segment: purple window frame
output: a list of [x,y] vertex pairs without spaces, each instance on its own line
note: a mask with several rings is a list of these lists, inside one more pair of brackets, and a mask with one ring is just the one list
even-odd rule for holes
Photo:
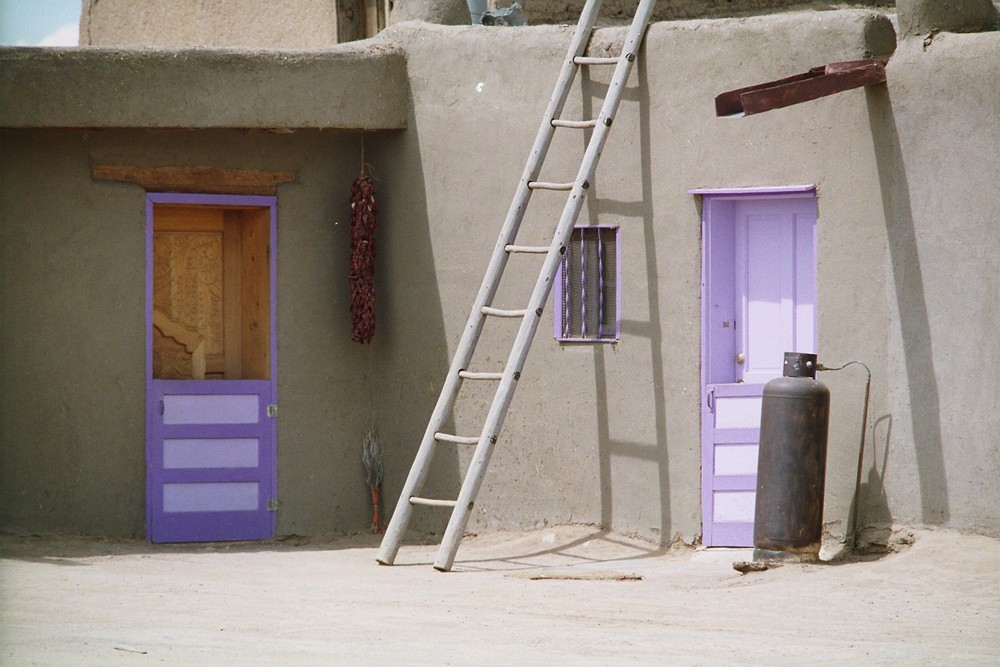
[[[616,225],[582,225],[574,227],[574,231],[581,230],[581,243],[586,243],[587,232],[596,232],[597,242],[600,248],[602,235],[607,232],[613,232],[615,257],[615,272],[613,278],[616,289],[614,304],[615,312],[613,332],[599,329],[597,336],[566,336],[563,332],[564,316],[567,306],[567,288],[564,278],[564,267],[569,259],[570,252],[565,254],[559,264],[554,285],[554,320],[553,336],[559,343],[616,343],[620,341],[621,331],[621,240],[620,227]],[[598,268],[602,293],[604,289],[603,267],[599,264]],[[586,303],[585,294],[581,300],[585,313]],[[606,303],[603,297],[599,301],[602,307]],[[603,322],[603,314],[597,319]],[[581,253],[581,257],[585,257],[586,253]]]

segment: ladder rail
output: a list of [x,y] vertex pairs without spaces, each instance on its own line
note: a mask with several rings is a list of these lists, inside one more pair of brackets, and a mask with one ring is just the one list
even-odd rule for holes
[[[447,571],[451,569],[505,418],[552,286],[552,281],[581,210],[615,114],[646,30],[655,0],[641,0],[616,65],[600,115],[594,121],[580,122],[559,120],[580,66],[613,63],[613,58],[588,58],[584,56],[602,0],[586,0],[562,67],[483,280],[436,404],[376,558],[382,564],[391,565],[396,557],[414,505],[451,506],[453,510],[434,565],[437,570]],[[503,373],[471,373],[467,371],[488,316],[510,316],[515,312],[491,307],[511,252],[541,252],[540,248],[516,245],[515,241],[535,185],[542,187],[556,185],[536,182],[557,127],[594,128],[577,175],[548,249],[526,309],[517,312],[522,319]],[[471,443],[475,437],[450,436],[440,433],[441,426],[453,409],[463,378],[500,380],[456,501],[441,501],[417,496],[426,479],[437,441]]]
[[619,106],[623,90],[630,75],[656,0],[641,0],[622,49],[622,54],[616,67],[593,134],[590,140],[572,191],[556,229],[553,244],[546,256],[527,308],[527,313],[521,324],[485,424],[437,555],[434,568],[443,571],[450,570],[485,474],[535,333],[540,322],[544,306],[550,293],[554,276],[585,200],[585,191],[589,187],[608,136],[611,124]]
[[468,368],[486,319],[481,309],[493,302],[509,255],[505,247],[513,244],[522,221],[532,192],[528,184],[538,176],[556,130],[551,121],[560,115],[570,92],[577,68],[574,59],[585,52],[602,0],[587,0],[573,36],[568,47],[568,51],[513,199],[459,344],[396,506],[376,558],[380,564],[390,565],[394,562],[413,509],[408,499],[420,491],[426,479],[436,444],[434,436],[452,410],[462,379],[458,373]]

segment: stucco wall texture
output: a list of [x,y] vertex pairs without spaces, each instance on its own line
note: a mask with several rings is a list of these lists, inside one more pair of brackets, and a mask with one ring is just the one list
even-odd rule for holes
[[[542,322],[471,523],[472,532],[584,522],[662,542],[697,540],[701,532],[700,456],[700,205],[691,188],[816,184],[818,193],[819,354],[829,367],[860,358],[873,369],[873,392],[861,509],[867,523],[927,523],[1000,536],[1000,449],[996,445],[998,391],[982,372],[994,362],[998,303],[995,256],[1000,205],[990,186],[1000,135],[994,120],[1000,112],[1000,32],[903,39],[888,65],[889,87],[857,90],[742,120],[715,119],[712,99],[721,91],[794,74],[823,63],[892,53],[894,38],[888,19],[862,9],[749,18],[666,22],[652,24],[605,150],[582,221],[622,226],[622,340],[615,346],[559,346],[551,336],[551,311]],[[278,133],[192,123],[193,129],[149,130],[95,121],[92,111],[54,110],[25,127],[0,110],[0,276],[0,530],[141,536],[143,529],[143,189],[134,185],[91,181],[90,163],[242,167],[295,171],[296,180],[278,187],[279,535],[362,531],[370,521],[359,453],[364,428],[374,422],[386,443],[385,509],[391,511],[429,416],[568,44],[572,29],[554,26],[499,30],[403,23],[378,38],[405,55],[404,129],[364,133],[365,161],[375,165],[379,203],[378,328],[372,346],[350,344],[347,310],[347,197],[360,163],[361,136],[330,114],[320,125],[282,122],[277,111],[254,114],[255,124]],[[825,521],[832,536],[843,536],[851,512],[861,426],[863,375],[847,371],[823,375],[833,394]],[[454,496],[466,455],[443,451],[436,460],[427,496]],[[546,164],[555,172],[575,172],[584,148],[582,137],[559,135]],[[605,74],[578,81],[565,116],[592,112],[604,94]],[[539,223],[558,215],[562,200],[535,196],[529,216]],[[418,509],[413,532],[443,531],[446,514]],[[479,350],[483,365],[503,363],[507,347],[488,337]],[[508,306],[534,282],[528,269],[502,288]],[[33,95],[59,102],[57,76],[37,76]],[[622,39],[623,30],[611,27],[595,34],[593,50]],[[155,75],[151,60],[138,58],[126,81]],[[314,99],[345,80],[332,77],[302,94]],[[0,58],[0,83],[15,66],[9,53]],[[467,411],[455,418],[458,433],[477,420]],[[186,81],[179,75],[160,95],[176,94]],[[101,78],[100,50],[91,52],[93,76]],[[280,67],[259,81],[280,88]],[[472,394],[464,403],[482,407],[489,396]],[[197,72],[199,55],[184,51]],[[109,99],[105,117],[119,117]]]

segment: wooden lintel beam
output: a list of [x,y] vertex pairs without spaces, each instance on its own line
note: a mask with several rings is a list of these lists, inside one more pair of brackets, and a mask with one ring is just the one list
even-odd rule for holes
[[176,167],[172,166],[144,167],[128,165],[93,164],[91,170],[93,179],[98,180],[134,183],[141,186],[148,191],[259,195],[275,195],[279,184],[295,180],[295,171],[272,171],[210,167]]
[[859,87],[886,82],[885,68],[881,61],[870,59],[864,60],[835,63],[813,68],[804,73],[778,80],[725,92],[715,98],[717,116],[750,115],[797,104]]

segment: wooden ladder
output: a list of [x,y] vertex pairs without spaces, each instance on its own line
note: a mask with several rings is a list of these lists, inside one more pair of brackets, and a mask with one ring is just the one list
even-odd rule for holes
[[[450,571],[489,463],[556,274],[578,218],[626,84],[645,34],[655,0],[640,0],[619,57],[590,57],[584,56],[602,0],[587,0],[583,9],[554,90],[462,336],[412,466],[378,552],[376,561],[387,566],[394,562],[414,506],[452,507],[452,513],[433,567],[441,571]],[[438,444],[476,446],[456,501],[425,498],[419,495],[429,469]],[[516,238],[533,190],[567,191],[569,195],[549,246],[517,245]],[[557,128],[593,130],[575,180],[566,183],[546,182],[537,180],[554,134]],[[610,66],[615,69],[598,117],[584,120],[565,120],[560,117],[575,77],[581,67]],[[498,386],[479,435],[456,435],[442,432],[464,381],[495,382]],[[509,257],[517,253],[534,253],[546,255],[526,307],[514,310],[496,308],[492,305]],[[483,328],[488,318],[519,318],[521,322],[503,372],[476,372],[468,370]]]

